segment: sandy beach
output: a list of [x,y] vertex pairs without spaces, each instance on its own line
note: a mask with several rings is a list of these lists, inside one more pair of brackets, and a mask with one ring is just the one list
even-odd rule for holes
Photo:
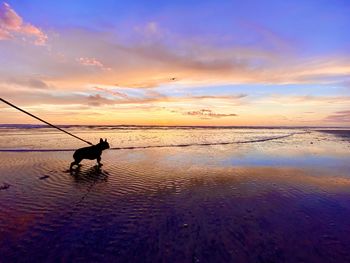
[[[350,215],[350,145],[346,138],[329,133],[314,131],[305,133],[292,131],[292,136],[260,142],[219,145],[113,150],[103,152],[103,167],[99,170],[93,161],[84,161],[82,167],[71,174],[68,170],[73,151],[6,151],[4,142],[11,137],[18,136],[18,132],[6,130],[1,138],[0,195],[0,248],[1,262],[69,262],[294,262],[350,262],[350,226],[348,222]],[[33,132],[26,130],[28,138],[34,138]],[[113,134],[108,134],[113,142]]]

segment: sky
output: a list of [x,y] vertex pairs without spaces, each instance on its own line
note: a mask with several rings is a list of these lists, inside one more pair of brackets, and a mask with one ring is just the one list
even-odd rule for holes
[[[62,0],[58,1],[18,0],[0,1],[0,97],[9,101],[55,124],[136,125],[299,126],[350,126],[350,2],[346,0],[293,0],[199,1],[195,0],[163,1]],[[3,104],[0,107],[0,123],[38,123],[27,116]]]

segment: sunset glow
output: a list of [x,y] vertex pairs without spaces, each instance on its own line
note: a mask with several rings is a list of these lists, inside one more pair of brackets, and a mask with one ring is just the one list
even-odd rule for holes
[[[262,1],[146,1],[34,1],[0,1],[0,96],[56,124],[161,125],[231,125],[304,126],[350,126],[350,60],[349,53],[350,3],[346,1]],[[0,105],[1,113],[0,123],[33,123],[32,119],[4,105]]]

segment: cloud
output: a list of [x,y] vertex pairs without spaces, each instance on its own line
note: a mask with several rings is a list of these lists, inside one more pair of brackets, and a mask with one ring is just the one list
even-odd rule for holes
[[[163,32],[158,24],[146,24],[145,28],[153,33],[154,29],[158,34],[146,34],[131,30],[130,34],[140,34],[132,40],[101,31],[91,31],[79,28],[67,29],[57,32],[57,37],[50,42],[51,46],[50,52],[35,49],[30,47],[6,46],[6,62],[9,66],[9,74],[18,75],[28,75],[38,72],[52,82],[59,82],[62,88],[69,87],[73,85],[83,87],[87,84],[105,85],[134,88],[152,88],[167,85],[180,85],[184,87],[213,86],[236,84],[307,84],[311,83],[324,84],[334,83],[334,76],[345,78],[350,75],[350,65],[348,57],[321,57],[310,59],[299,57],[294,53],[287,52],[282,48],[265,49],[259,45],[245,47],[235,44],[217,46],[200,38],[194,39]],[[18,68],[19,64],[26,69]]]
[[[261,34],[271,38],[271,47],[267,49],[252,45],[244,47],[235,44],[229,45],[217,45],[206,42],[199,37],[195,40],[166,33],[166,37],[162,36],[164,30],[157,24],[150,23],[141,29],[130,34],[139,34],[140,41],[129,41],[107,32],[73,28],[58,31],[56,37],[50,40],[50,49],[39,48],[34,45],[23,45],[19,42],[2,41],[0,49],[0,60],[5,65],[0,72],[0,92],[2,97],[12,99],[20,105],[57,108],[59,112],[71,106],[87,107],[88,111],[105,112],[107,117],[116,108],[121,119],[126,111],[139,116],[141,109],[154,110],[161,115],[176,119],[190,121],[190,115],[199,122],[209,118],[212,122],[223,123],[231,120],[245,122],[256,117],[256,122],[270,122],[269,116],[277,111],[290,118],[290,122],[297,119],[287,114],[301,111],[317,110],[315,115],[307,114],[307,119],[323,118],[329,114],[329,121],[347,117],[342,112],[330,115],[331,110],[339,110],[350,103],[350,96],[282,95],[267,95],[273,86],[264,85],[251,96],[244,94],[233,94],[235,86],[221,87],[225,84],[270,84],[308,83],[326,84],[341,80],[346,80],[350,72],[350,64],[347,57],[321,57],[309,59],[300,57],[293,53],[288,53],[282,38],[264,30]],[[8,30],[16,24],[23,28],[24,21],[18,23],[14,18],[6,23],[6,28],[1,24],[0,35],[10,39],[19,36],[19,31]],[[240,105],[240,116],[232,118],[237,116],[233,107]],[[301,94],[296,84],[295,94]],[[35,33],[35,29],[26,31]],[[247,92],[252,88],[247,85]],[[271,116],[271,121],[278,119]],[[1,16],[1,22],[6,20]],[[226,94],[222,95],[224,89]]]
[[272,103],[285,104],[293,104],[297,105],[300,104],[304,104],[308,105],[310,104],[327,105],[331,105],[338,104],[336,105],[345,104],[349,104],[350,102],[350,96],[316,96],[310,95],[290,96],[273,95],[268,97],[260,99],[260,102]]
[[[168,96],[161,94],[157,92],[147,92],[146,96],[136,97],[132,97],[125,94],[121,96],[117,95],[117,97],[113,99],[105,97],[99,94],[89,95],[88,98],[88,105],[92,106],[115,105],[115,106],[128,105],[131,107],[138,106],[146,106],[146,105],[154,107],[175,107],[179,105],[183,108],[184,104],[188,107],[192,107],[197,105],[199,103],[204,103],[204,102],[221,104],[221,105],[225,104],[234,105],[241,104],[240,99],[245,97],[247,95],[241,94],[237,95],[217,96]],[[215,113],[212,113],[207,115],[214,117]],[[226,117],[220,115],[217,117]]]
[[108,94],[118,97],[127,99],[128,98],[130,97],[126,94],[118,91],[112,90],[105,88],[99,87],[95,87],[93,88],[99,91],[102,91]]
[[10,36],[9,32],[1,27],[0,28],[0,40],[9,39],[10,37]]
[[36,89],[47,89],[51,87],[44,81],[40,79],[32,77],[33,78],[29,78],[23,77],[25,78],[17,77],[11,77],[13,78],[8,78],[3,80],[3,82],[10,85],[11,86],[16,85],[14,86],[25,87],[23,88],[28,87]]
[[111,70],[111,68],[109,68],[102,64],[103,63],[99,61],[95,58],[83,57],[81,57],[76,59],[81,65],[88,66],[94,66],[100,68],[104,70]]
[[22,18],[12,9],[8,3],[2,3],[0,6],[0,40],[12,39],[16,38],[23,39],[27,38],[34,39],[34,44],[39,45],[45,45],[47,39],[47,35],[37,27],[29,23],[24,22]]
[[[169,105],[181,103],[183,104],[185,103],[191,106],[199,102],[206,103],[215,103],[233,105],[238,105],[242,104],[244,99],[249,95],[245,94],[216,95],[192,95],[188,94],[179,96],[163,94],[155,90],[145,89],[140,90],[136,93],[134,92],[138,91],[134,88],[130,94],[130,89],[123,89],[129,92],[122,92],[115,89],[107,88],[103,87],[93,86],[93,89],[100,93],[94,95],[90,95],[91,99],[97,100],[101,103],[93,103],[94,105],[111,104],[126,105],[128,104],[133,105],[156,104],[167,104]],[[103,99],[106,97],[100,95],[108,96],[108,101]]]
[[324,119],[326,122],[330,122],[345,123],[350,123],[350,110],[346,110],[344,111],[338,111],[328,116]]
[[88,104],[92,106],[99,106],[109,104],[114,104],[117,102],[106,98],[105,98],[98,94],[95,95],[92,95],[88,96]]
[[226,117],[235,117],[239,115],[235,114],[230,114],[216,113],[209,109],[200,109],[202,110],[195,111],[191,111],[183,113],[184,115],[197,116],[203,119],[219,118]]
[[345,78],[350,76],[350,64],[347,59],[337,58],[320,58],[309,61],[295,57],[287,53],[282,54],[271,51],[262,50],[257,47],[245,48],[235,46],[227,47],[221,47],[193,44],[183,40],[175,41],[170,45],[165,42],[159,41],[133,44],[127,43],[111,43],[105,41],[102,47],[93,48],[87,52],[95,55],[98,51],[102,59],[107,63],[110,70],[86,76],[79,74],[75,78],[84,79],[92,79],[97,83],[108,85],[116,85],[124,87],[141,88],[151,88],[175,83],[188,86],[238,84],[307,84],[311,83],[324,84],[334,83],[334,76]]
[[246,94],[210,95],[193,95],[182,92],[178,95],[174,95],[163,93],[152,89],[134,89],[126,88],[119,90],[116,88],[112,88],[105,86],[99,86],[89,85],[82,88],[74,89],[62,89],[62,85],[48,81],[33,77],[7,77],[9,78],[2,77],[0,83],[1,97],[12,99],[23,105],[33,105],[44,104],[61,105],[74,104],[87,105],[95,107],[107,106],[129,108],[136,107],[159,107],[192,108],[205,107],[210,104],[217,105],[225,105],[229,106],[240,105],[245,102]]
[[247,94],[240,94],[236,95],[218,95],[212,96],[214,95],[209,95],[193,96],[189,98],[202,99],[211,99],[218,100],[216,99],[231,100],[238,100],[244,98],[248,96]]
[[83,104],[87,96],[71,92],[61,92],[56,90],[55,92],[49,89],[39,89],[23,88],[14,90],[0,84],[1,97],[10,101],[17,105],[22,106],[45,105],[52,105],[56,107],[63,105]]
[[184,104],[185,103],[189,105],[194,104],[200,102],[210,102],[223,103],[240,104],[240,99],[246,97],[246,95],[238,95],[216,96],[168,96],[161,94],[153,96],[139,97],[129,97],[125,100],[116,100],[115,103],[122,104],[144,104],[165,103],[169,105],[173,103],[180,103]]
[[[80,29],[62,31],[53,44],[52,51],[59,53],[64,52],[66,59],[62,61],[51,54],[34,54],[30,56],[26,53],[37,53],[41,51],[16,49],[16,52],[22,52],[21,56],[16,56],[16,61],[24,65],[31,65],[31,71],[39,71],[47,75],[51,76],[52,80],[61,80],[81,82],[91,82],[108,85],[118,85],[123,87],[142,88],[156,87],[160,85],[174,82],[173,78],[179,79],[184,85],[190,85],[194,83],[209,83],[242,82],[246,81],[248,71],[253,74],[254,69],[250,69],[249,65],[252,58],[250,52],[255,53],[254,57],[260,57],[268,59],[269,55],[264,52],[260,51],[261,55],[250,49],[245,50],[234,48],[218,48],[207,46],[200,46],[192,44],[186,41],[173,38],[172,47],[166,42],[153,41],[130,43],[124,43],[119,39],[111,38],[108,34],[101,32],[90,32]],[[106,63],[111,70],[97,71],[92,72],[89,67],[102,68]],[[75,66],[77,59],[82,67]],[[98,55],[98,60],[91,54]]]

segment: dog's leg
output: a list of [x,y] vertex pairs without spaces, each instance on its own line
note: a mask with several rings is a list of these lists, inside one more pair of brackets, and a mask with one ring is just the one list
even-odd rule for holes
[[77,165],[78,167],[82,166],[80,165],[81,159],[76,159],[71,163],[70,168],[71,171],[73,167],[75,165]]
[[74,160],[70,165],[70,170],[72,170],[73,166],[76,164]]
[[103,164],[101,162],[101,156],[97,157],[97,162],[100,168]]

